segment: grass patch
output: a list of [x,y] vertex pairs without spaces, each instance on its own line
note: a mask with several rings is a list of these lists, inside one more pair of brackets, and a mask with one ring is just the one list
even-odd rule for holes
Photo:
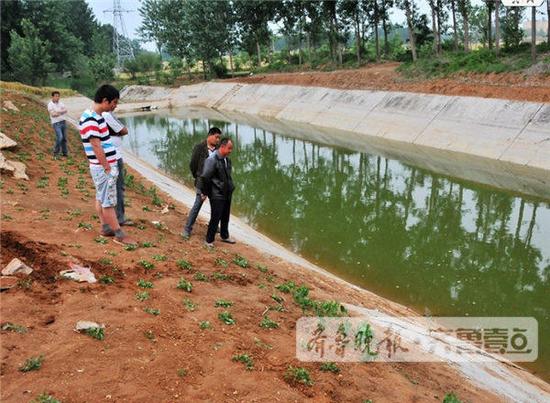
[[218,319],[227,325],[233,325],[236,323],[234,319],[233,318],[231,313],[227,311],[225,311],[218,314]]
[[89,328],[85,330],[85,333],[89,336],[93,338],[101,341],[104,340],[104,329],[99,327],[92,327],[94,328]]
[[326,372],[331,372],[337,374],[340,372],[340,368],[333,362],[326,362],[322,364],[321,363],[320,370]]
[[136,299],[141,302],[142,302],[149,299],[150,297],[150,296],[149,292],[145,291],[140,292],[136,293]]
[[156,316],[160,315],[160,310],[158,309],[147,307],[145,309],[144,307],[144,312],[148,313],[152,315]]
[[22,334],[27,333],[28,329],[25,326],[14,324],[10,322],[6,322],[1,325],[0,329],[3,331],[9,331]]
[[245,268],[249,267],[249,263],[247,259],[241,255],[240,254],[236,254],[233,260],[233,263],[240,267]]
[[226,300],[222,299],[218,299],[217,301],[216,299],[214,306],[217,307],[222,307],[227,308],[233,306],[233,302]]
[[266,316],[265,315],[259,325],[261,328],[270,329],[275,329],[279,327],[279,324],[268,317]]
[[247,354],[236,354],[232,356],[232,361],[236,362],[240,362],[244,364],[246,369],[249,370],[253,370],[254,368],[254,363],[252,358]]
[[186,309],[191,312],[195,311],[197,308],[197,304],[193,303],[190,299],[186,298],[182,300],[182,302]]
[[301,367],[297,367],[289,366],[285,372],[284,379],[288,382],[292,384],[302,384],[308,386],[312,386],[313,382],[309,373],[307,369]]
[[28,372],[38,370],[40,369],[44,361],[44,358],[41,354],[40,356],[28,358],[25,362],[19,369],[22,372]]
[[147,281],[143,279],[139,279],[137,283],[138,287],[143,288],[145,288],[150,289],[154,287],[153,283],[149,281]]
[[192,292],[192,287],[193,289],[192,283],[188,281],[181,277],[178,283],[176,288],[181,289],[187,292]]

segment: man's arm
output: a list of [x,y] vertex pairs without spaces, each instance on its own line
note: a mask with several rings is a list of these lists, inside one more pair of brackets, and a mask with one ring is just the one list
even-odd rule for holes
[[110,172],[111,168],[110,164],[108,162],[103,149],[101,145],[101,141],[99,138],[95,137],[91,137],[89,141],[93,149],[95,155],[98,160],[103,167],[106,173]]
[[126,135],[128,134],[128,130],[119,120],[114,117],[111,113],[106,112],[102,114],[102,116],[107,124],[117,135],[122,136]]
[[56,112],[55,107],[53,104],[54,103],[49,103],[48,106],[48,111],[51,117],[57,117],[61,115],[61,113]]
[[200,156],[200,145],[196,145],[193,149],[191,160],[189,166],[191,172],[194,178],[197,178],[197,173],[196,173],[198,168]]
[[215,158],[206,158],[204,165],[203,170],[197,182],[197,187],[201,192],[203,199],[206,197],[207,192],[210,181],[215,172],[215,168],[216,162]]

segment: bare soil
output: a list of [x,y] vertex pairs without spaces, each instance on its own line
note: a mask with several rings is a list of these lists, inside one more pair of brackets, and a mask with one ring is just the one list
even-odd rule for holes
[[[2,97],[14,102],[21,112],[2,112],[1,130],[20,144],[16,150],[4,152],[7,158],[23,160],[28,166],[29,181],[16,181],[5,174],[2,178],[1,267],[16,256],[35,269],[30,276],[20,279],[18,286],[0,294],[2,323],[10,322],[28,328],[26,334],[1,330],[0,400],[4,402],[30,401],[45,391],[64,402],[100,402],[199,401],[234,402],[271,401],[360,402],[367,398],[376,401],[440,401],[450,391],[466,402],[495,402],[497,397],[475,387],[447,364],[339,364],[340,374],[320,371],[318,363],[301,363],[296,360],[294,326],[302,311],[287,294],[280,293],[273,287],[287,280],[308,284],[315,299],[335,299],[372,308],[386,308],[387,301],[375,296],[367,300],[360,294],[326,278],[270,257],[242,244],[220,246],[211,251],[204,250],[205,223],[199,223],[190,242],[178,236],[188,210],[161,193],[162,205],[171,204],[173,208],[163,215],[161,206],[153,206],[149,183],[130,170],[138,184],[127,190],[128,216],[140,225],[126,229],[142,246],[130,252],[108,239],[106,244],[95,242],[100,227],[93,208],[94,192],[77,131],[69,129],[71,159],[55,160],[50,156],[54,137],[44,106],[25,96],[4,90]],[[92,269],[96,277],[109,276],[115,283],[78,283],[60,278],[59,272],[68,268],[68,262],[77,262]],[[105,324],[105,339],[101,341],[73,331],[77,320],[90,320]],[[290,365],[307,368],[315,384],[307,386],[286,382],[284,375]],[[285,312],[269,311],[268,316],[280,324],[278,329],[267,330],[258,326],[266,309],[274,304],[272,294],[283,296]],[[213,307],[217,299],[231,300],[235,305],[227,309],[236,321],[236,325],[225,325],[217,317],[222,308]],[[148,300],[141,302],[136,299],[139,278],[154,283]],[[27,358],[43,355],[44,360],[39,370],[22,373],[19,369]],[[242,363],[232,361],[233,354],[247,353],[254,359],[254,370],[247,370]],[[250,268],[242,268],[230,262],[238,253],[250,261]],[[189,293],[175,287],[181,277],[193,282],[193,290]],[[182,270],[175,262],[185,258],[192,266],[192,270]],[[227,269],[215,264],[217,257],[229,262]],[[200,321],[210,321],[212,329],[200,330]],[[196,281],[196,272],[209,276],[210,281]],[[155,265],[148,271],[139,263],[143,259]],[[190,311],[182,301],[187,298],[197,306]],[[145,307],[161,310],[158,316],[144,312]],[[226,274],[227,280],[213,278],[215,272]],[[267,273],[258,269],[257,264],[267,265]],[[155,226],[151,221],[162,221],[162,227]]]
[[384,63],[371,65],[360,69],[340,70],[328,72],[308,72],[286,73],[260,74],[228,80],[234,82],[291,85],[314,86],[341,89],[354,89],[387,90],[449,95],[471,96],[489,98],[497,98],[536,102],[550,102],[550,75],[529,75],[517,73],[484,74],[470,73],[461,73],[447,78],[425,79],[405,79],[396,69],[400,63]]

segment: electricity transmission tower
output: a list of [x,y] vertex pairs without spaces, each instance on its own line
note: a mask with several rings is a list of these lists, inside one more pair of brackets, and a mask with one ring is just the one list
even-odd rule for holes
[[134,59],[134,53],[124,24],[123,13],[128,13],[134,10],[127,10],[123,9],[119,0],[113,0],[113,9],[105,10],[104,13],[112,13],[113,17],[113,50],[116,55],[116,70],[121,71],[126,60]]

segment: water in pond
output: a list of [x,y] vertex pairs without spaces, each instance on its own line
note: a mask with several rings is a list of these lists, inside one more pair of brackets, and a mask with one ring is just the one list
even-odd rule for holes
[[425,313],[450,316],[533,316],[539,321],[539,360],[528,366],[547,381],[550,377],[550,201],[530,198],[466,182],[378,156],[319,144],[234,123],[147,115],[124,118],[132,134],[125,146],[138,156],[188,184],[193,184],[188,166],[193,145],[203,140],[209,125],[216,125],[236,140],[232,158],[236,188],[232,210],[255,228],[322,267],[351,282]]

